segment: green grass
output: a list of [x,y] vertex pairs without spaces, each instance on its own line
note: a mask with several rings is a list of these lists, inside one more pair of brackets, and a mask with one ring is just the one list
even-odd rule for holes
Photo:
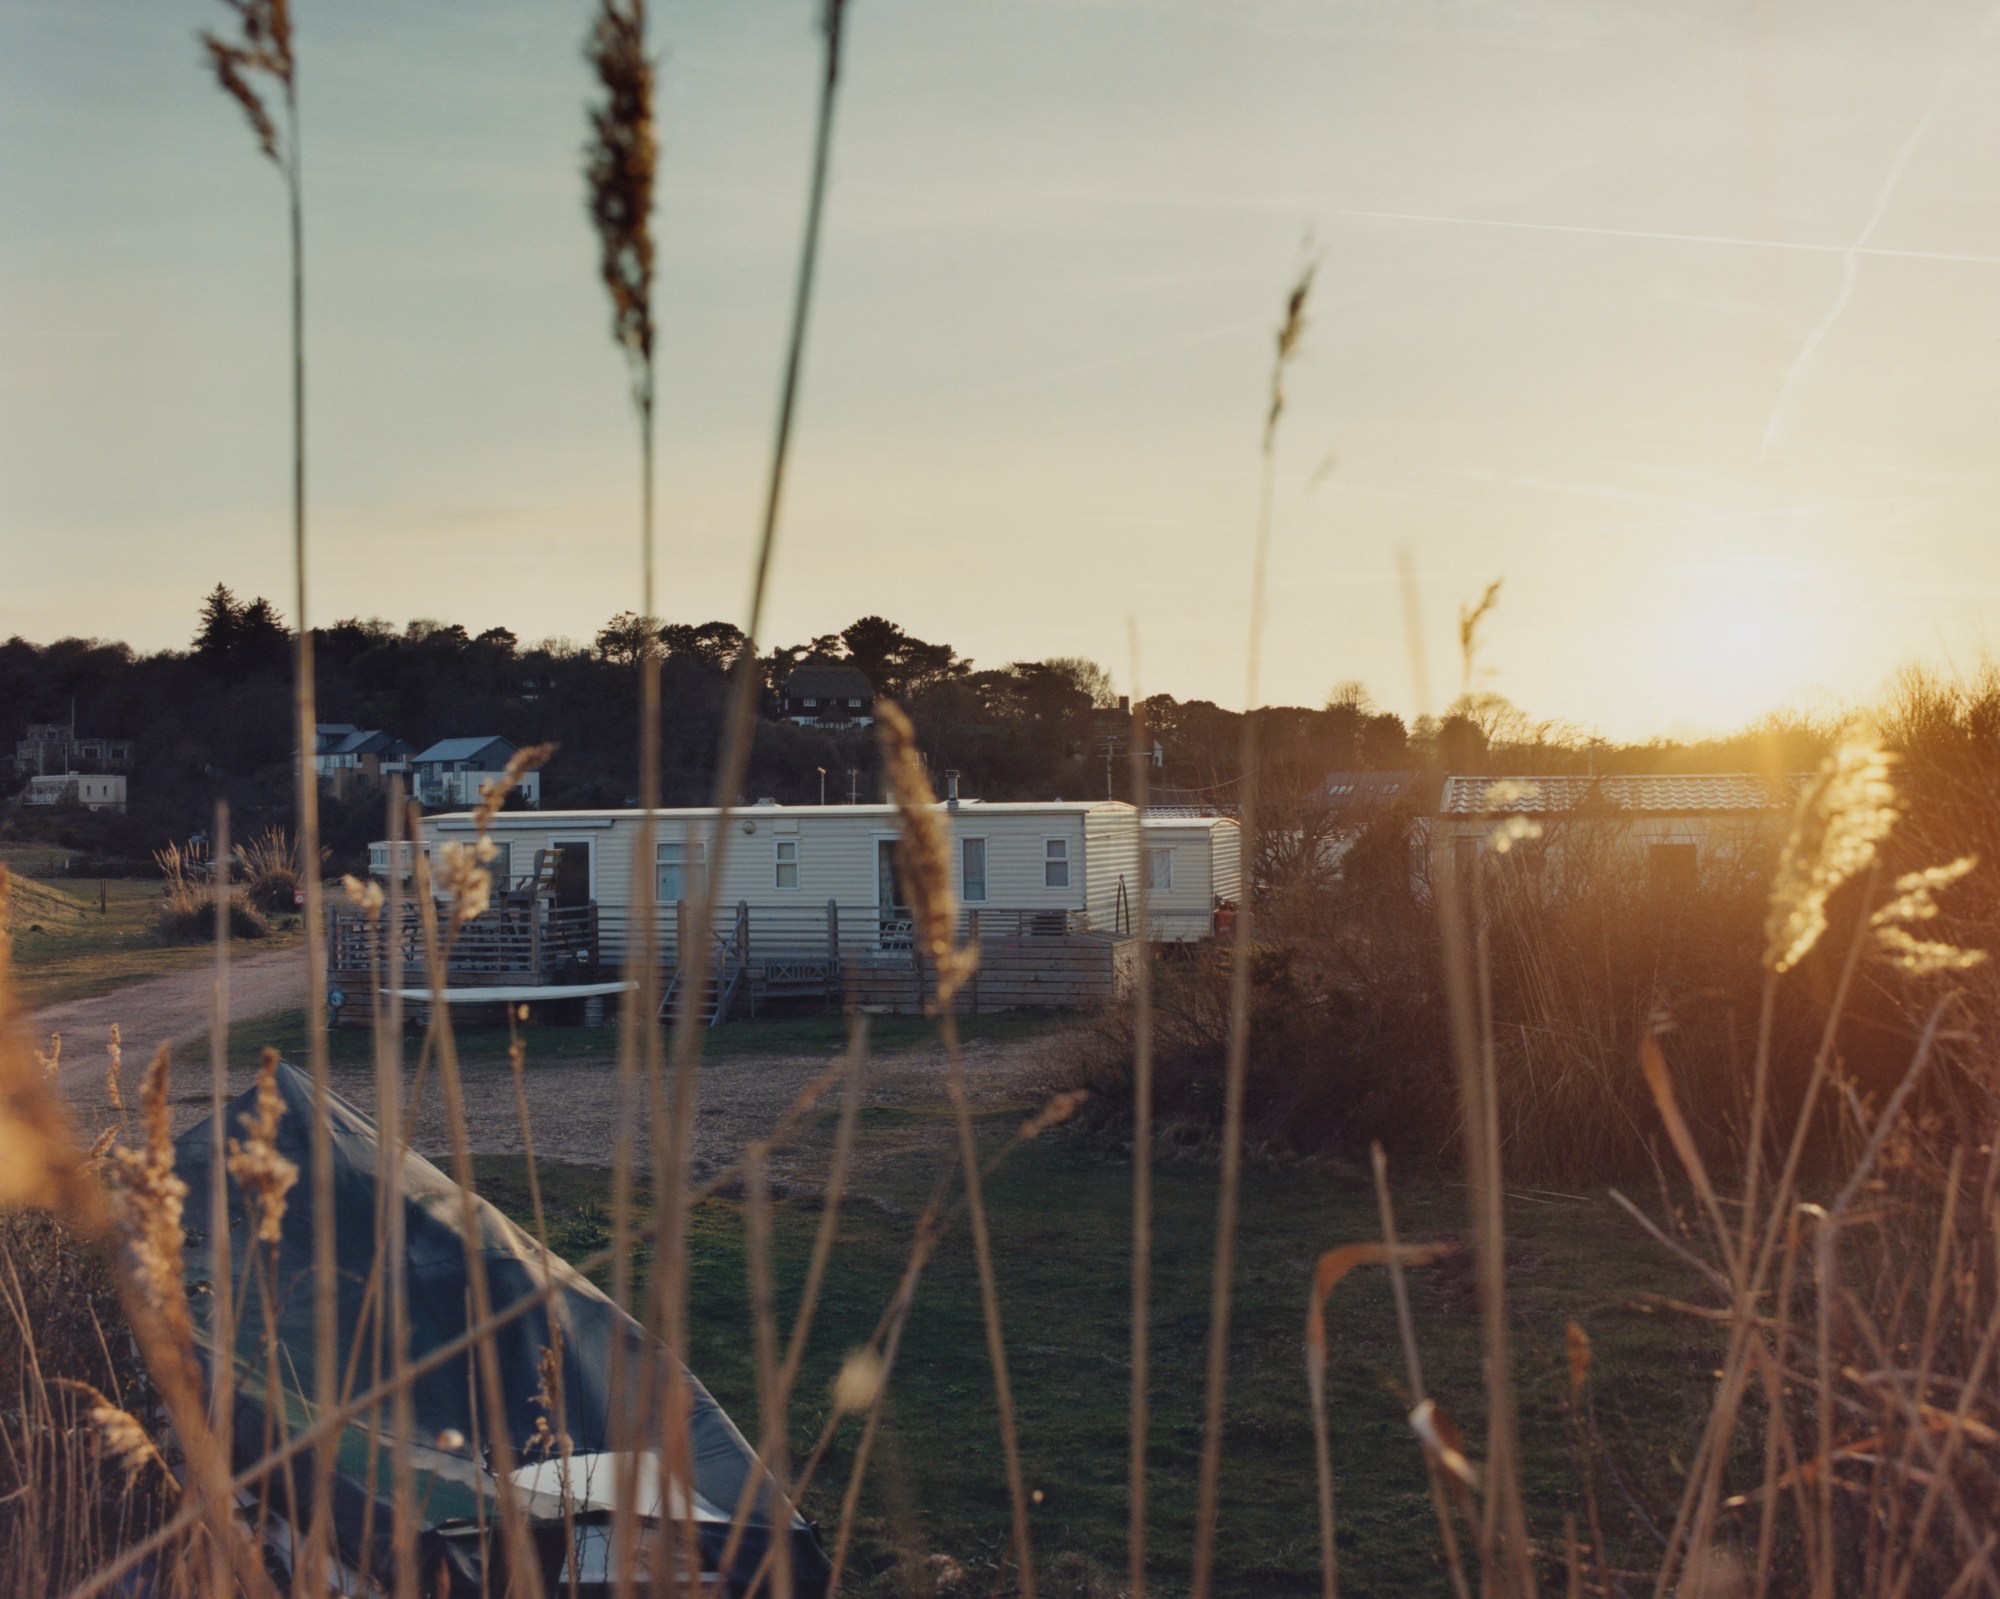
[[[22,999],[31,1008],[108,993],[147,978],[197,967],[213,957],[209,944],[165,945],[154,936],[153,918],[160,901],[160,885],[154,880],[130,879],[39,881],[23,877],[13,881],[15,903],[10,912],[15,977]],[[285,946],[286,934],[237,944],[245,955]],[[15,850],[5,852],[11,863]]]
[[[1073,1594],[1124,1586],[1130,1167],[1076,1136],[1058,1135],[1017,1150],[989,1183],[989,1205],[1029,1487],[1042,1491],[1032,1529],[1046,1589]],[[1703,1329],[1635,1307],[1638,1292],[1686,1293],[1684,1275],[1604,1204],[1513,1207],[1509,1275],[1518,1345],[1527,1492],[1540,1537],[1560,1547],[1562,1511],[1578,1504],[1565,1416],[1564,1324],[1573,1317],[1592,1334],[1599,1419],[1634,1497],[1656,1507],[1680,1486],[1670,1463],[1692,1443],[1715,1354]],[[1245,1179],[1216,1590],[1228,1594],[1317,1593],[1319,1580],[1312,1447],[1302,1363],[1304,1299],[1316,1254],[1341,1242],[1378,1236],[1374,1199],[1363,1183],[1317,1174],[1253,1170]],[[923,1282],[896,1373],[856,1549],[863,1591],[899,1592],[898,1550],[948,1554],[966,1568],[974,1593],[993,1587],[1010,1525],[972,1251],[962,1229],[946,1240]],[[1370,1268],[1343,1282],[1331,1302],[1329,1386],[1344,1591],[1357,1596],[1448,1592],[1419,1456],[1405,1420],[1408,1404],[1387,1276]],[[1215,1177],[1207,1164],[1171,1163],[1158,1171],[1151,1464],[1153,1575],[1162,1592],[1187,1588],[1199,1456]],[[837,1251],[793,1408],[794,1449],[807,1449],[827,1415],[826,1392],[844,1351],[865,1339],[894,1290],[933,1171],[871,1170],[866,1194],[842,1208]],[[741,1204],[723,1199],[701,1205],[692,1223],[691,1365],[749,1433],[757,1429]],[[1481,1379],[1471,1262],[1463,1255],[1411,1276],[1429,1389],[1477,1441]],[[602,1171],[544,1164],[541,1173],[554,1246],[572,1259],[603,1247],[609,1236],[608,1177]],[[820,1211],[814,1200],[775,1206],[775,1262],[789,1319]],[[1399,1201],[1406,1238],[1453,1238],[1463,1229],[1463,1193],[1416,1186]],[[805,1506],[831,1533],[858,1429],[848,1422]],[[479,1162],[487,1193],[525,1222],[528,1192],[518,1158]],[[1633,1537],[1625,1491],[1599,1481],[1613,1546]],[[1013,1115],[990,1118],[985,1136],[997,1141]]]

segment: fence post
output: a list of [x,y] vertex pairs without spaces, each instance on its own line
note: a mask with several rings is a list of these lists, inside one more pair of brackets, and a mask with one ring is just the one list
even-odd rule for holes
[[674,953],[673,957],[676,968],[682,963],[686,942],[686,926],[687,906],[684,898],[679,898],[674,903]]
[[971,907],[968,911],[968,942],[974,961],[971,978],[970,1012],[975,1016],[980,1012],[980,910]]
[[749,924],[749,907],[747,901],[739,901],[736,912],[736,923],[734,931],[734,942],[736,959],[739,965],[747,964],[748,956]]

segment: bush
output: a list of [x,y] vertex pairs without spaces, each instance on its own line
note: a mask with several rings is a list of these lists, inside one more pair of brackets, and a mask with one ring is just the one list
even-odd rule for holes
[[[212,940],[215,934],[215,904],[212,897],[203,897],[190,904],[164,902],[154,918],[154,933],[163,943],[192,943]],[[261,939],[271,934],[270,924],[260,912],[247,902],[240,890],[229,898],[228,933],[232,939]]]
[[[1760,1006],[1764,886],[1777,829],[1751,839],[1691,887],[1655,887],[1643,852],[1628,847],[1612,825],[1585,820],[1554,826],[1540,848],[1484,857],[1467,913],[1480,927],[1505,1161],[1511,1178],[1560,1186],[1651,1173],[1658,1122],[1636,1063],[1645,1032],[1670,1028],[1678,1091],[1698,1137],[1718,1162],[1734,1160],[1742,1105],[1740,1067]],[[1463,1138],[1438,924],[1428,887],[1414,876],[1413,816],[1385,816],[1353,840],[1335,880],[1271,891],[1260,904],[1250,978],[1250,1045],[1245,1084],[1245,1139],[1286,1154],[1362,1158],[1376,1141],[1405,1163],[1454,1165]],[[1205,1141],[1221,1128],[1233,950],[1218,948],[1156,965],[1155,1101],[1163,1138],[1180,1143]],[[1130,1013],[1116,1013],[1074,1047],[1072,1069],[1092,1091],[1100,1116],[1129,1120],[1133,1043]],[[1802,1040],[1812,996],[1796,989],[1783,995],[1775,1022],[1782,1045]]]
[[281,828],[271,826],[238,848],[235,857],[249,902],[254,908],[268,916],[289,913],[296,909],[303,880],[296,842]]
[[[163,876],[163,901],[154,918],[154,932],[162,941],[176,943],[212,940],[216,930],[216,901],[209,885],[206,866],[177,845],[169,845],[154,856]],[[266,937],[271,929],[262,915],[249,903],[242,888],[232,888],[228,900],[228,931],[231,938],[250,939]]]

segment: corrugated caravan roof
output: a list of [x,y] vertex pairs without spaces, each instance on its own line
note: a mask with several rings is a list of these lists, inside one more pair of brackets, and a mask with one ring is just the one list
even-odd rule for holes
[[1497,813],[1554,814],[1594,808],[1640,813],[1705,812],[1753,812],[1790,809],[1805,778],[1740,774],[1652,775],[1453,776],[1446,778],[1440,808],[1443,814],[1478,815]]

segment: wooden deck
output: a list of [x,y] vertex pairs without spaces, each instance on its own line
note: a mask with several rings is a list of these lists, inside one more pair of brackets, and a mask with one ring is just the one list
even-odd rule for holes
[[[661,965],[662,1018],[689,1002],[708,1025],[785,1003],[818,1003],[830,1007],[913,1013],[927,1009],[936,995],[934,975],[915,947],[914,931],[907,913],[823,906],[770,908],[740,904],[719,909],[710,940],[709,977],[693,997],[682,994],[683,952],[692,946],[695,909],[683,901],[657,908],[654,939]],[[962,912],[958,937],[979,948],[978,968],[956,997],[953,1009],[962,1015],[1022,1008],[1093,1009],[1109,1005],[1127,994],[1143,941],[1088,928],[1079,912],[977,908]],[[445,979],[452,990],[597,984],[620,976],[632,929],[622,911],[595,905],[554,906],[543,900],[535,905],[502,905],[458,929],[445,955]],[[403,928],[396,959],[386,958],[379,927],[350,906],[329,911],[329,986],[346,991],[350,1021],[368,1016],[367,996],[376,988],[424,989],[428,983],[419,928]]]

